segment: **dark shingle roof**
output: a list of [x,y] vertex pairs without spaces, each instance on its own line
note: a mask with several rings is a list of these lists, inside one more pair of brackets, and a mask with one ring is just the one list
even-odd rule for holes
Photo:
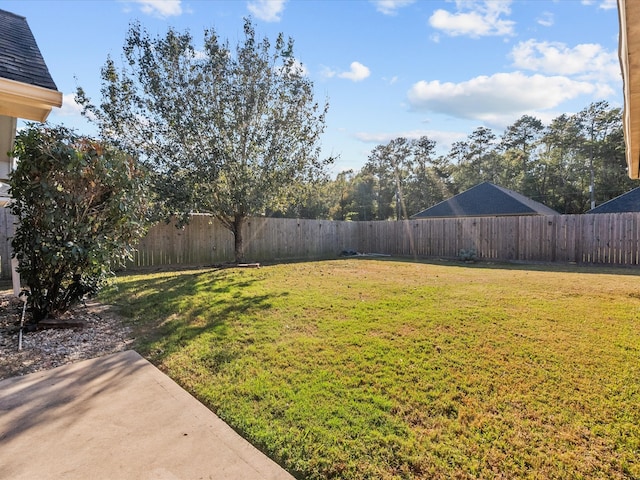
[[19,82],[58,91],[51,76],[25,17],[0,9],[0,77]]
[[589,214],[604,213],[640,212],[640,187],[635,189],[610,200],[588,211]]
[[511,190],[487,182],[483,182],[449,199],[435,205],[412,216],[412,218],[457,217],[492,216],[523,215],[559,215],[554,210]]

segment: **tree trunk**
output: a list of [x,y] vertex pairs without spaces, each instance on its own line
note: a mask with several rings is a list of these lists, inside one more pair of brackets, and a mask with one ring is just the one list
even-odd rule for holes
[[234,245],[235,259],[235,263],[244,263],[245,260],[244,255],[243,229],[245,217],[242,215],[235,215],[233,222]]

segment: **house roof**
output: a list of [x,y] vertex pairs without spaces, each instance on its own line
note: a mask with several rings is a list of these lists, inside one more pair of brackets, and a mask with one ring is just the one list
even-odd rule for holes
[[618,0],[618,10],[620,26],[619,39],[619,55],[623,84],[624,109],[623,118],[623,124],[629,177],[635,179],[640,178],[640,3],[636,0]]
[[412,216],[412,218],[464,217],[491,216],[550,215],[558,215],[558,212],[516,192],[485,181],[449,199],[435,205]]
[[588,211],[587,214],[608,213],[637,212],[640,212],[640,186],[626,193],[612,199]]
[[51,76],[25,17],[20,16],[0,9],[0,77],[19,82],[34,85],[52,90],[58,90]]
[[58,92],[33,35],[25,17],[20,16],[4,10],[0,10],[0,115],[39,121],[45,121],[53,106],[60,107],[62,103],[62,94]]

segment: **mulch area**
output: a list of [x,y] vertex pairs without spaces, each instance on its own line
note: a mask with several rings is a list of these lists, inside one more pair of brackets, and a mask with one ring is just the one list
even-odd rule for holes
[[[86,359],[94,358],[130,348],[133,341],[131,330],[113,308],[96,302],[88,302],[69,311],[58,320],[56,327],[30,331],[24,328],[20,342],[20,328],[23,311],[23,302],[14,296],[11,290],[0,291],[0,380],[11,377],[49,369]],[[28,311],[24,323],[28,323]]]

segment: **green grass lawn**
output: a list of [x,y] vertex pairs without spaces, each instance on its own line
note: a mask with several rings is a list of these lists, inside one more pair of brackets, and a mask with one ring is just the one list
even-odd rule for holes
[[342,260],[269,266],[258,269],[205,270],[121,276],[101,297],[101,301],[119,304],[138,332],[137,349],[258,447],[300,479],[581,478],[640,478],[640,271],[548,267],[485,265],[454,265],[374,259]]

